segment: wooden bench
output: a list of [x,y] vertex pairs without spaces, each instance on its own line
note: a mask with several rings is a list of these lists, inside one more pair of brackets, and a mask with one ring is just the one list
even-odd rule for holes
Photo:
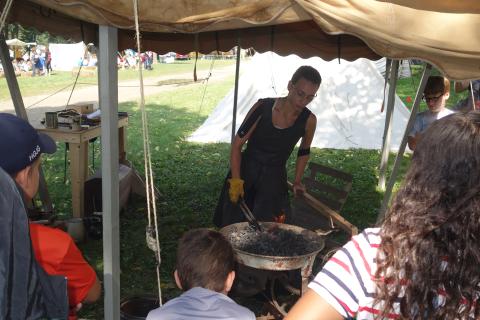
[[[310,229],[328,229],[337,226],[351,235],[358,234],[358,228],[341,216],[340,212],[344,205],[352,188],[352,175],[342,171],[316,163],[310,162],[308,168],[309,174],[302,179],[307,191],[303,196],[295,197],[292,202],[292,214],[293,224]],[[293,184],[289,182],[289,187],[293,189]]]

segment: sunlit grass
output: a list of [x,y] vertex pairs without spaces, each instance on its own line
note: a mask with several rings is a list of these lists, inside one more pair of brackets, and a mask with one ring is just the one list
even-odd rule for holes
[[[75,72],[55,71],[49,76],[38,76],[32,77],[29,75],[18,76],[17,79],[21,92],[24,97],[43,94],[52,94],[59,90],[71,90],[75,81],[77,75]],[[172,76],[183,73],[190,73],[193,80],[194,60],[187,61],[179,61],[169,64],[153,64],[153,70],[143,70],[144,77],[149,78],[149,77]],[[204,74],[211,69],[234,64],[234,60],[199,60],[197,63],[197,72]],[[132,69],[128,69],[124,70],[120,69],[118,73],[119,82],[138,78],[138,70]],[[85,86],[97,84],[97,77],[95,73],[90,76],[79,76],[76,86],[77,89]],[[0,101],[10,99],[10,95],[5,78],[0,78]]]

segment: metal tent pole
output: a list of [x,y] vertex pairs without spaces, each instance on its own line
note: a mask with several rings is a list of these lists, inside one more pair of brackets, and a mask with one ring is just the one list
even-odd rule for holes
[[120,269],[119,204],[119,181],[118,177],[119,159],[118,116],[118,78],[116,57],[118,40],[118,32],[116,28],[105,26],[99,26],[99,90],[99,104],[101,108],[102,166],[102,197],[103,219],[103,250],[104,272],[104,320],[115,320],[120,319]]
[[386,79],[388,79],[387,73],[390,75],[389,80],[389,89],[386,114],[382,149],[380,166],[379,171],[379,179],[378,186],[381,190],[385,190],[386,171],[390,149],[391,131],[392,131],[391,126],[393,116],[395,99],[395,93],[398,76],[399,60],[394,60],[391,66],[391,71],[389,74],[386,70]]
[[237,110],[238,94],[239,80],[240,56],[241,49],[240,42],[240,35],[238,35],[237,39],[236,66],[235,80],[234,97],[233,113],[232,120],[232,124],[231,143],[232,141],[232,144],[236,134],[236,120]]
[[[12,64],[10,60],[9,50],[4,37],[0,32],[0,57],[9,89],[12,101],[14,105],[15,111],[17,116],[27,121],[28,121],[28,117],[26,111],[23,100]],[[38,174],[40,174],[39,181],[39,192],[42,203],[43,210],[47,212],[52,212],[53,208],[51,200],[49,196],[48,190],[43,171],[41,166]]]
[[377,220],[377,224],[383,220],[392,192],[398,172],[403,156],[407,143],[408,134],[413,126],[419,105],[422,98],[423,92],[427,81],[431,73],[432,67],[430,64],[426,64],[423,71],[420,84],[417,90],[414,103],[411,112],[399,150],[395,160],[391,176],[388,182],[384,197],[379,213]]

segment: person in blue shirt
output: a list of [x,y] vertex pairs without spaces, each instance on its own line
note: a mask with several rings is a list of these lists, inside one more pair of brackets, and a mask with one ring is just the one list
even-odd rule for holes
[[235,265],[234,252],[230,243],[220,232],[203,228],[187,231],[180,240],[177,251],[176,269],[174,275],[177,286],[185,292],[181,295],[169,301],[161,307],[148,312],[147,320],[209,319],[226,320],[256,320],[254,313],[240,305],[227,296],[233,284],[235,277]]
[[442,76],[430,76],[424,90],[423,100],[427,103],[428,110],[417,114],[413,128],[410,132],[408,138],[408,145],[411,150],[414,151],[418,142],[421,138],[424,131],[435,121],[454,112],[446,108],[446,103],[450,94],[450,83],[448,79]]

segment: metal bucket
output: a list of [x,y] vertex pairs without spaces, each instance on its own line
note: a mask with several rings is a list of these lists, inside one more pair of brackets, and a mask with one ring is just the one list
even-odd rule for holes
[[120,305],[120,320],[144,320],[147,316],[150,311],[159,307],[159,302],[157,297],[150,295],[143,296],[137,296],[123,300]]
[[[306,241],[310,241],[318,243],[318,247],[310,253],[298,256],[270,256],[262,255],[246,252],[233,247],[237,254],[237,258],[239,262],[247,266],[259,269],[270,270],[289,270],[298,269],[303,267],[315,258],[315,256],[324,248],[324,237],[315,233],[315,232],[296,226],[271,222],[260,222],[261,226],[268,232],[269,229],[276,228],[289,231],[296,234],[300,234],[304,237]],[[243,222],[230,225],[223,228],[219,231],[228,238],[231,233],[240,231],[250,227],[247,222]]]
[[[273,228],[278,228],[283,230],[287,230],[295,234],[302,235],[306,241],[310,241],[317,244],[314,250],[304,255],[292,256],[272,256],[262,255],[246,252],[234,247],[236,254],[236,258],[238,262],[246,266],[257,269],[279,271],[301,269],[302,285],[301,293],[303,294],[307,289],[308,281],[312,271],[312,267],[316,256],[325,247],[324,235],[320,235],[313,231],[297,226],[272,222],[259,222],[265,232]],[[219,231],[228,239],[230,239],[230,234],[244,230],[250,227],[248,222],[230,224]]]

